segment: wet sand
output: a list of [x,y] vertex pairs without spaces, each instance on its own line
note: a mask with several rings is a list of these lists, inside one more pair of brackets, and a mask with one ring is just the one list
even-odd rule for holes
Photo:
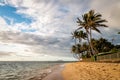
[[93,62],[78,62],[74,63],[66,64],[64,70],[62,72],[64,80],[120,80],[120,63],[99,63],[95,62],[97,63]]
[[[64,67],[64,64],[60,65],[56,65],[52,67],[46,68],[48,69],[43,69],[43,70],[38,73],[40,74],[32,75],[34,76],[28,79],[29,80],[63,80],[62,72]],[[38,71],[39,71],[39,70],[38,69]]]
[[63,80],[62,72],[64,67],[64,65],[58,65],[60,66],[55,66],[57,67],[53,69],[51,73],[52,74],[50,74],[42,80]]

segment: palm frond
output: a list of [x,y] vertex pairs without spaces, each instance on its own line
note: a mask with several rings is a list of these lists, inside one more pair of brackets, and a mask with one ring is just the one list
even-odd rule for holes
[[100,30],[95,27],[93,27],[91,28],[99,33],[101,33]]
[[96,24],[98,28],[99,27],[109,27],[107,25],[103,24]]
[[89,18],[87,13],[83,15],[83,19],[85,23],[88,23],[88,18]]
[[77,19],[77,23],[82,23],[82,22],[78,17]]
[[84,27],[80,27],[75,30],[79,30],[83,28]]
[[104,18],[103,20],[98,20],[94,22],[96,23],[100,23],[107,22]]
[[94,10],[90,10],[88,14],[91,16],[95,15],[94,14]]
[[102,15],[98,13],[97,12],[94,16],[99,18],[103,16]]

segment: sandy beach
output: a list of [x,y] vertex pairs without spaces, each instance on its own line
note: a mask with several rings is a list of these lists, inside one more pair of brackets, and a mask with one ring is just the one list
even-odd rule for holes
[[65,80],[120,80],[120,64],[118,63],[105,63],[89,62],[76,62],[78,63],[74,63],[66,64],[64,70],[62,72],[64,79]]
[[43,71],[44,73],[30,79],[28,80],[120,80],[120,63],[106,63],[90,62],[76,62],[74,63],[69,63],[61,65],[54,66],[50,68]]

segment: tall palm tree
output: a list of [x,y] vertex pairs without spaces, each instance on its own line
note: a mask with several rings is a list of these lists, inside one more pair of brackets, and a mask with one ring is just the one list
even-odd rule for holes
[[91,55],[95,54],[92,43],[91,38],[92,40],[92,30],[94,30],[98,32],[99,33],[101,33],[99,29],[97,28],[102,27],[109,27],[106,25],[102,23],[104,22],[108,22],[106,20],[101,18],[103,16],[101,14],[97,13],[94,12],[94,10],[90,10],[89,12],[84,14],[83,16],[82,14],[82,20],[79,19],[81,18],[77,18],[77,22],[79,25],[77,26],[81,26],[76,30],[82,29],[80,28],[84,28],[85,29],[87,34],[87,38],[90,48],[92,52],[91,54],[93,54]]

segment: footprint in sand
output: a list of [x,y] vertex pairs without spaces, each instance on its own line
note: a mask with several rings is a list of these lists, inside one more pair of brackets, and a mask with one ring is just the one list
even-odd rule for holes
[[101,68],[96,68],[99,69]]
[[113,70],[118,70],[115,68],[113,68]]
[[106,71],[106,69],[101,70],[104,71]]
[[104,67],[103,65],[102,68]]

